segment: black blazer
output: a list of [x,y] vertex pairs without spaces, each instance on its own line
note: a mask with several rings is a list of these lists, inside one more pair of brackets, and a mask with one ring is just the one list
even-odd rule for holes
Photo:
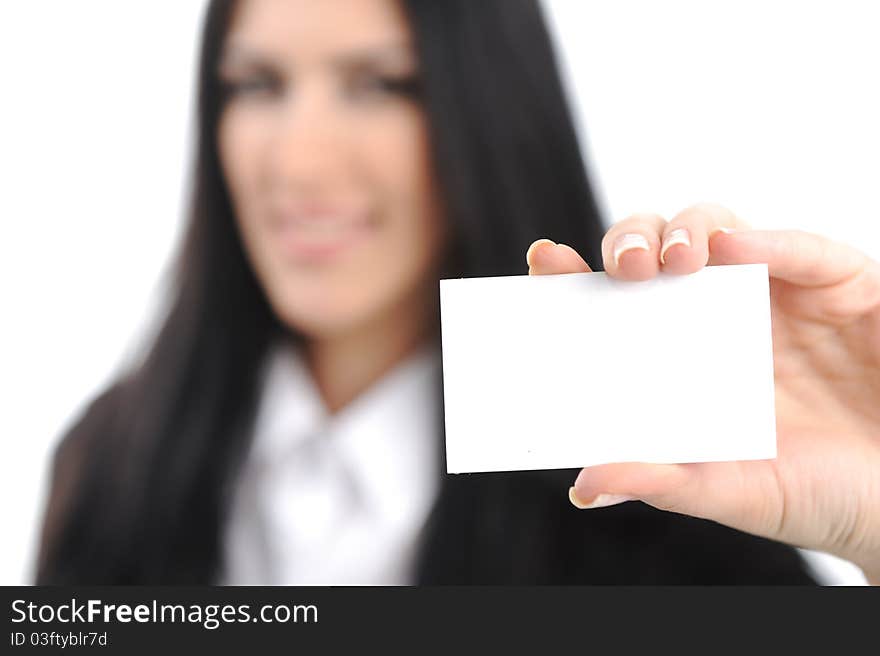
[[[568,490],[579,470],[560,470],[446,475],[443,470],[440,494],[421,534],[415,582],[422,584],[816,584],[799,553],[792,547],[736,531],[713,522],[661,511],[636,501],[596,510],[577,510],[568,500]],[[47,536],[64,521],[61,510],[80,472],[89,470],[88,463],[105,446],[76,427],[58,447],[36,581],[40,583],[199,583],[210,584],[218,569],[219,525],[201,519],[189,542],[161,557],[161,567],[145,573],[143,565],[151,549],[140,540],[122,554],[117,547],[63,549],[46,558]],[[106,530],[99,507],[85,509],[86,522],[73,528],[74,544],[103,544],[92,539]],[[113,413],[112,394],[106,394],[87,410],[91,414]],[[438,439],[441,468],[445,470],[445,445]],[[92,504],[104,505],[107,497],[93,497]]]
[[579,470],[534,472],[448,476],[424,534],[418,577],[418,583],[519,584],[816,584],[799,553],[792,547],[757,537],[709,521],[661,511],[637,501],[595,510],[578,510],[568,500],[567,493]]

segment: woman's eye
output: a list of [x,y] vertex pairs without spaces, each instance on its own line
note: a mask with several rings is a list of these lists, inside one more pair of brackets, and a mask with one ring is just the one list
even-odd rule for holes
[[416,76],[390,76],[362,75],[351,80],[347,86],[347,94],[357,99],[370,99],[396,95],[408,97],[416,97],[419,93],[419,82]]
[[224,80],[221,84],[225,96],[230,97],[271,93],[277,90],[277,84],[272,79],[261,77],[256,77],[252,78],[244,78],[236,80]]

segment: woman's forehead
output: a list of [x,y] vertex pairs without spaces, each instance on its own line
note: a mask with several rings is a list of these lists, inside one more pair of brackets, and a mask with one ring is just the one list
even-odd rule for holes
[[396,60],[411,55],[409,28],[399,5],[393,0],[239,0],[223,47],[223,58],[229,60],[255,59],[268,60],[275,62],[315,60],[345,64],[354,59]]

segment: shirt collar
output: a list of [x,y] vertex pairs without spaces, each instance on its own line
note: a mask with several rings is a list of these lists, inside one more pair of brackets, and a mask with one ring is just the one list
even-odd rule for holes
[[336,456],[344,461],[353,477],[353,486],[360,498],[356,500],[393,523],[406,523],[415,514],[425,512],[437,490],[440,452],[436,443],[440,437],[438,430],[440,351],[434,344],[425,345],[406,358],[338,412],[329,414],[305,360],[301,346],[288,342],[280,342],[270,351],[254,428],[251,458],[260,467],[278,466],[308,440],[330,440]]

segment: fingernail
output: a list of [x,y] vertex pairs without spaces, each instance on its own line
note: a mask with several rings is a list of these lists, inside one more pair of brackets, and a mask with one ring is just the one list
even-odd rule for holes
[[645,236],[637,233],[626,233],[617,238],[614,244],[613,254],[615,265],[619,265],[620,256],[627,251],[635,249],[642,249],[650,252],[650,244]]
[[688,230],[684,228],[678,228],[670,231],[665,238],[660,253],[660,258],[661,264],[665,264],[665,252],[672,246],[682,244],[690,247],[691,245],[690,235]]
[[710,237],[717,232],[722,232],[726,234],[730,234],[737,231],[733,229],[725,227],[714,227],[710,232],[708,236]]
[[531,254],[536,247],[542,243],[546,242],[551,244],[555,246],[557,244],[549,239],[543,238],[535,241],[531,244],[527,251],[526,256],[526,260],[527,266],[529,263],[529,259]]
[[615,505],[627,501],[636,500],[636,498],[628,495],[608,494],[600,494],[595,497],[589,502],[582,501],[577,495],[573,485],[569,490],[569,498],[572,504],[579,509],[593,509]]

